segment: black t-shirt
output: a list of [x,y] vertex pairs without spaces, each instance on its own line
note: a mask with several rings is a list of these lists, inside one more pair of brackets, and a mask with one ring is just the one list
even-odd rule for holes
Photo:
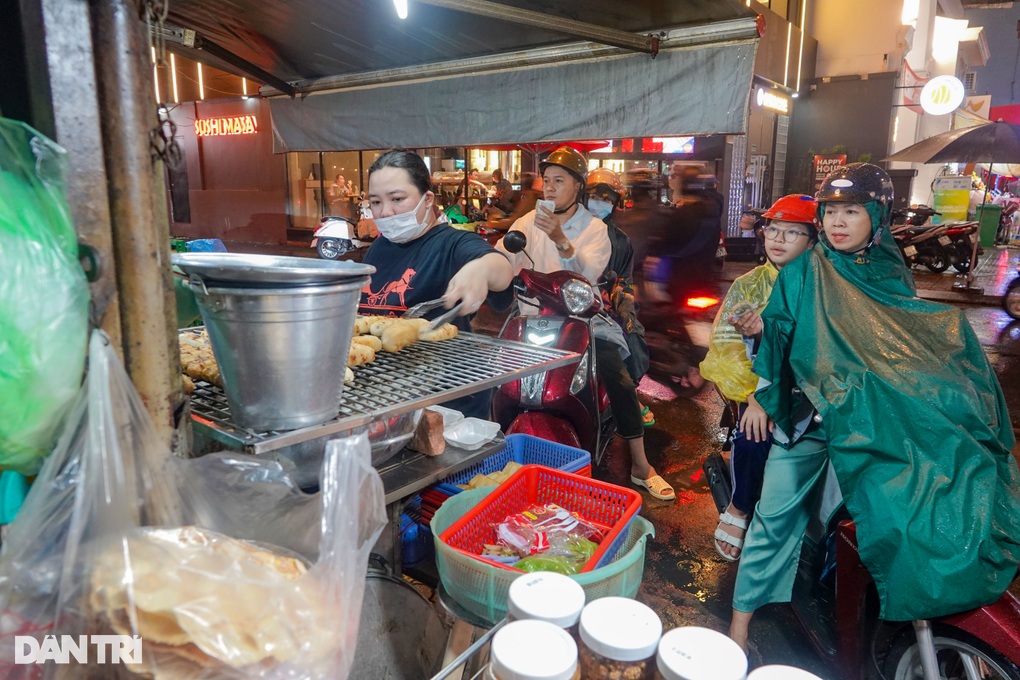
[[[363,258],[364,263],[373,265],[377,269],[370,282],[362,291],[359,312],[364,315],[397,316],[416,304],[443,297],[450,280],[464,265],[487,254],[499,252],[478,235],[442,224],[434,227],[416,240],[403,244],[394,243],[381,236],[374,241]],[[442,405],[462,412],[468,417],[489,418],[492,390],[485,391],[457,399]],[[453,322],[461,331],[470,331],[470,316],[459,316]],[[441,307],[425,315],[426,318],[434,318],[447,311]]]
[[[382,236],[374,241],[364,256],[363,262],[374,266],[377,270],[366,287],[362,290],[359,310],[362,315],[397,316],[416,304],[443,297],[450,280],[465,264],[497,250],[475,233],[455,229],[445,224],[434,227],[416,240],[403,244],[394,243]],[[454,322],[461,330],[470,331],[469,318],[461,315]],[[434,318],[446,311],[441,307],[426,314],[426,318]]]

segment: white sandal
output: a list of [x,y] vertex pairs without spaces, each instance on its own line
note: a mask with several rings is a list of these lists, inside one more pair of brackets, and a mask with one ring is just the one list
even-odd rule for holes
[[[715,540],[713,543],[719,555],[725,560],[731,562],[735,562],[739,560],[739,555],[735,557],[728,554],[721,548],[718,542],[726,543],[741,551],[744,543],[744,538],[731,535],[720,526],[716,530],[714,536]],[[748,518],[739,518],[732,515],[727,510],[720,515],[720,525],[724,524],[733,526],[743,531],[745,535],[749,524]]]
[[648,491],[650,495],[657,499],[669,501],[675,500],[675,492],[669,483],[664,480],[661,476],[656,474],[649,478],[644,480],[632,475],[630,479],[632,484],[642,487]]

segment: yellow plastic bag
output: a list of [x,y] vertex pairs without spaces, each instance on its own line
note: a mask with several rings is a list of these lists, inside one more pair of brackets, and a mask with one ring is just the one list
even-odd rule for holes
[[770,263],[760,266],[737,278],[728,292],[713,323],[707,356],[700,366],[702,376],[715,384],[726,399],[746,403],[749,394],[754,392],[758,379],[751,369],[751,365],[743,338],[727,320],[736,308],[746,301],[754,306],[756,312],[761,313],[767,303],[779,271]]

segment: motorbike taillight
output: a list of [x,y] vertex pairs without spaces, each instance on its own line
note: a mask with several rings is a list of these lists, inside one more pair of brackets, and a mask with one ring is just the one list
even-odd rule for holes
[[685,306],[696,309],[702,310],[707,309],[719,304],[720,300],[717,298],[709,296],[698,296],[696,297],[691,297],[686,299]]

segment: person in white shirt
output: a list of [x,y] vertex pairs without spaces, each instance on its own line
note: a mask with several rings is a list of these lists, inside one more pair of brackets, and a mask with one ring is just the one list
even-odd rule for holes
[[[540,165],[544,199],[554,203],[554,211],[541,206],[518,219],[509,230],[523,232],[527,239],[526,252],[534,262],[534,270],[545,273],[566,270],[582,275],[595,286],[608,265],[612,250],[606,224],[592,215],[581,203],[587,176],[587,161],[579,152],[565,145],[555,150]],[[622,329],[610,320],[598,318],[594,325],[597,365],[600,379],[606,389],[616,420],[619,435],[627,440],[631,459],[631,482],[646,489],[655,498],[671,501],[675,499],[674,489],[649,465],[644,446],[644,428],[635,385],[623,361],[630,353]],[[516,274],[531,263],[524,253],[508,253],[500,240],[496,247],[507,254]],[[532,311],[522,303],[522,313]]]

